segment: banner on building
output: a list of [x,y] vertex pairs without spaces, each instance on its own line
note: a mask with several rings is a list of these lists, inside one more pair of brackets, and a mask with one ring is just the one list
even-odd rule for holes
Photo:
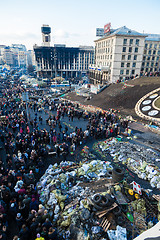
[[110,32],[111,24],[112,23],[106,23],[108,24],[104,25],[104,34]]

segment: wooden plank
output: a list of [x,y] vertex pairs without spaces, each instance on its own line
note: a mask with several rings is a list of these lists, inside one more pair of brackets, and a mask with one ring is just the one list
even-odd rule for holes
[[107,226],[109,222],[108,223],[108,219],[103,227],[105,229]]
[[71,204],[66,205],[64,211],[65,211],[71,207],[79,203],[79,201],[77,200],[75,200],[70,203]]
[[103,224],[102,226],[104,229],[105,226],[108,222],[108,220],[106,219]]
[[99,226],[102,226],[103,222],[104,224],[105,219],[106,218],[103,218]]
[[107,232],[111,224],[110,222],[109,222],[105,230],[103,231]]
[[114,208],[118,206],[115,202],[112,206],[113,207],[109,207],[111,208],[105,210],[101,212],[97,212],[96,214],[96,216],[97,214],[100,219],[102,217],[110,211],[114,209]]

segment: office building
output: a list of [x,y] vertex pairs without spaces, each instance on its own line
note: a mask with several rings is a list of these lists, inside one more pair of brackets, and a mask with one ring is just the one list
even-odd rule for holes
[[145,42],[143,58],[141,71],[144,73],[155,72],[159,72],[160,70],[160,35],[156,34],[147,34],[149,35],[145,38]]
[[159,72],[160,70],[160,34],[143,34],[130,29],[125,26],[117,29],[111,29],[110,24],[104,25],[104,34],[101,30],[102,37],[96,40],[95,41],[95,64],[89,66],[89,76],[91,83],[96,84],[103,85],[107,84],[114,83],[120,80],[125,80],[137,76],[146,75],[144,74]]
[[[94,63],[94,48],[91,46],[68,47],[67,46],[63,44],[55,44],[53,48],[50,45],[50,30],[48,30],[47,35],[44,35],[44,31],[43,29],[42,36],[43,46],[40,46],[34,45],[35,58],[36,62],[37,74],[40,77],[53,77],[60,76],[64,78],[73,78],[80,77],[83,75],[87,74],[88,72],[89,65]],[[48,24],[46,28],[49,28]]]
[[141,70],[141,66],[143,57],[145,38],[147,35],[139,33],[124,26],[115,30],[111,29],[101,38],[95,41],[95,65],[90,66],[89,73],[90,79],[92,83],[101,85],[118,82],[116,80],[129,78],[131,76],[139,75]]

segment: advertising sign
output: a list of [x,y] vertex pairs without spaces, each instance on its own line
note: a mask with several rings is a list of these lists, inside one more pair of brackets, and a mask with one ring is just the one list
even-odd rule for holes
[[109,24],[104,25],[104,34],[110,32],[111,24],[112,23],[107,23]]
[[103,37],[104,35],[104,28],[96,28],[96,36],[99,37]]

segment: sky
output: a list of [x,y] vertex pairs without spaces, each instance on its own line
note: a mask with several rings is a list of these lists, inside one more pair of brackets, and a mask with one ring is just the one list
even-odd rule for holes
[[32,50],[34,44],[42,45],[41,26],[44,24],[48,24],[51,28],[51,47],[55,44],[65,44],[69,47],[70,46],[75,47],[81,45],[94,46],[94,40],[96,40],[96,28],[103,28],[105,24],[111,22],[111,27],[115,29],[124,26],[142,33],[149,33],[160,34],[160,0],[91,0],[42,0],[0,0],[0,45],[5,45],[9,46],[12,44],[25,44],[28,50]]

